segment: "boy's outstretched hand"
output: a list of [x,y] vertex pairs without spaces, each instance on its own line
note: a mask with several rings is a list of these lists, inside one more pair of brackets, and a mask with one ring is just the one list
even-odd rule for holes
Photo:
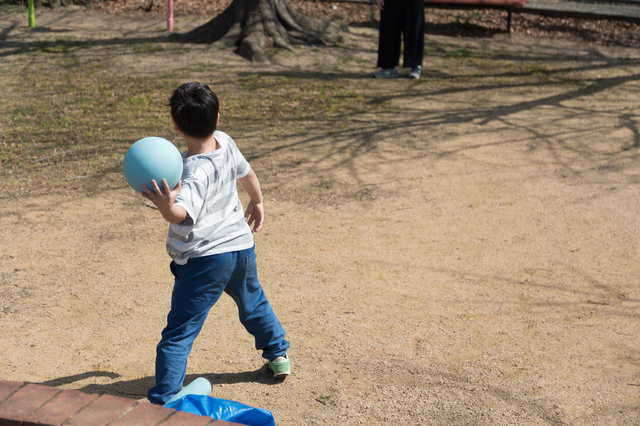
[[257,232],[261,229],[263,223],[264,217],[264,208],[262,203],[255,203],[251,200],[245,212],[245,218],[250,228],[252,228],[252,233]]

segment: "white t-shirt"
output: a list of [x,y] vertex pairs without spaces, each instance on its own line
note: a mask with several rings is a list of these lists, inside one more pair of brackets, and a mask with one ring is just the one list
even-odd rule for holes
[[213,152],[187,157],[188,151],[183,154],[183,163],[182,186],[175,203],[185,208],[189,217],[180,224],[170,224],[166,245],[168,253],[177,264],[186,264],[189,258],[206,256],[247,249],[253,246],[253,238],[250,228],[246,222],[242,205],[238,197],[236,180],[246,176],[250,170],[250,165],[243,156],[230,136],[223,132],[215,131],[214,135],[221,147]]

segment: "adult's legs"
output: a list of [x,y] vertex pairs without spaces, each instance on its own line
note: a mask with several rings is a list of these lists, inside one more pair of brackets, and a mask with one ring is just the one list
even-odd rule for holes
[[148,392],[149,399],[152,403],[163,404],[182,389],[186,371],[187,361],[193,342],[199,333],[210,309],[218,300],[233,273],[235,264],[232,252],[218,255],[189,259],[186,265],[171,264],[171,270],[175,277],[175,282],[172,296],[171,309],[167,318],[167,325],[162,332],[162,338],[157,347],[156,368],[156,383]]
[[233,299],[238,307],[240,321],[249,333],[254,336],[256,349],[263,351],[262,357],[271,360],[285,354],[290,345],[285,339],[285,331],[273,310],[258,280],[255,249],[253,248],[238,252],[238,256],[235,271],[225,290]]
[[401,0],[385,0],[384,8],[381,12],[379,37],[378,56],[377,66],[384,69],[394,68],[398,65],[401,47],[402,27],[402,5],[398,3]]
[[403,65],[406,68],[413,68],[422,65],[423,60],[424,46],[425,21],[424,10],[424,0],[405,0],[405,13],[403,17],[404,22],[403,29],[404,44]]

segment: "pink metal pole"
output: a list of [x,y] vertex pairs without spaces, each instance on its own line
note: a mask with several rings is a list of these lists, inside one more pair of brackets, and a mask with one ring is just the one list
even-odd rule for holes
[[168,1],[167,8],[167,31],[172,33],[173,29],[173,0],[166,0]]

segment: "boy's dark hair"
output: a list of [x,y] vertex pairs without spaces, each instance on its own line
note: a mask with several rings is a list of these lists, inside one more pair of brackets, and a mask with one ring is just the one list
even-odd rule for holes
[[205,84],[196,82],[191,82],[182,85],[176,89],[170,99],[171,114],[179,129],[186,135],[195,138],[201,139],[209,137],[216,130],[219,108],[219,102],[217,97],[213,91]]

